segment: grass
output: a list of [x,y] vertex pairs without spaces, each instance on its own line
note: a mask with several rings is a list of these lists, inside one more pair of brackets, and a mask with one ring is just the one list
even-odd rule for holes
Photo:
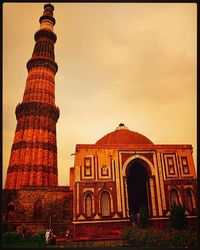
[[5,248],[45,248],[47,247],[45,243],[43,244],[40,243],[35,241],[20,241],[16,242],[4,243],[3,246]]

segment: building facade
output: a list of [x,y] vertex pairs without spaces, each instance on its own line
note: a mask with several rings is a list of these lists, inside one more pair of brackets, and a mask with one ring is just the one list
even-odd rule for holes
[[192,154],[192,145],[157,145],[143,135],[128,129],[124,124],[120,124],[114,131],[104,136],[94,144],[77,144],[76,149],[74,165],[70,170],[70,186],[58,186],[56,126],[59,116],[59,110],[55,104],[55,77],[58,67],[55,61],[54,46],[57,38],[53,30],[55,23],[53,15],[54,7],[50,4],[45,4],[43,15],[39,18],[40,25],[39,29],[35,34],[35,44],[31,59],[27,62],[28,75],[22,102],[16,106],[17,124],[7,174],[6,183],[3,192],[3,213],[4,231],[20,230],[23,228],[32,233],[52,227],[57,235],[64,236],[68,229],[71,233],[71,238],[75,240],[87,239],[103,239],[120,238],[122,229],[131,225],[131,218],[140,212],[143,206],[148,212],[150,225],[161,228],[167,224],[172,203],[185,205],[187,219],[195,223],[196,217],[196,176]]
[[71,181],[70,186],[73,191],[73,200],[74,212],[73,216],[74,232],[75,237],[81,238],[94,237],[98,238],[99,232],[101,232],[101,237],[119,237],[122,229],[130,224],[130,217],[139,213],[141,207],[145,207],[148,212],[150,223],[153,226],[161,228],[167,225],[172,203],[185,205],[187,218],[191,220],[195,221],[196,217],[196,178],[191,145],[155,145],[146,137],[136,132],[131,131],[122,124],[114,131],[108,134],[92,145],[78,144],[76,148],[74,168],[71,168]]

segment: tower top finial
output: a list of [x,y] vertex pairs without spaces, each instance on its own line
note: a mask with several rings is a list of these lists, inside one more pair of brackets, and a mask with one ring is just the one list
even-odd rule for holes
[[54,11],[54,7],[50,2],[44,5],[44,9],[48,8],[48,7],[52,8],[53,12]]
[[39,21],[41,25],[40,24],[40,28],[44,28],[49,29],[53,31],[53,26],[55,25],[55,21],[56,22],[54,17],[53,16],[54,6],[50,3],[46,3],[48,4],[44,4],[44,10],[43,14],[40,18]]

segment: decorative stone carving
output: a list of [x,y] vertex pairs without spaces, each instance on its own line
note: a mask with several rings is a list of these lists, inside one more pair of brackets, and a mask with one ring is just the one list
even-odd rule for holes
[[34,115],[43,115],[43,116],[52,118],[56,123],[59,117],[59,108],[55,106],[44,103],[37,103],[31,102],[29,103],[21,103],[17,105],[15,113],[17,118],[18,119],[23,116]]
[[54,73],[56,73],[58,69],[58,67],[57,63],[45,58],[37,58],[33,59],[30,59],[27,63],[27,68],[28,72],[34,67],[46,67],[54,71]]
[[54,44],[56,42],[57,38],[56,34],[51,31],[43,29],[42,29],[40,30],[39,30],[35,33],[34,38],[36,42],[39,38],[46,36],[44,37],[46,37],[52,40]]

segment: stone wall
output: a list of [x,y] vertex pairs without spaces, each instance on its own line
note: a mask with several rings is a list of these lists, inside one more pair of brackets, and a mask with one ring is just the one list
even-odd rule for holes
[[75,224],[74,227],[74,239],[82,240],[86,240],[111,239],[119,239],[121,238],[121,234],[124,228],[130,227],[131,225],[132,224],[128,221],[110,222],[109,221],[107,222],[87,223]]
[[[26,230],[32,233],[52,227],[57,234],[63,234],[69,227],[71,230],[71,223],[73,215],[73,197],[72,192],[68,187],[42,188],[34,187],[17,190],[3,190],[3,218],[6,223],[9,224],[15,225],[14,228],[17,228],[21,226],[25,226]],[[36,208],[36,203],[38,200],[41,205],[39,208]]]

